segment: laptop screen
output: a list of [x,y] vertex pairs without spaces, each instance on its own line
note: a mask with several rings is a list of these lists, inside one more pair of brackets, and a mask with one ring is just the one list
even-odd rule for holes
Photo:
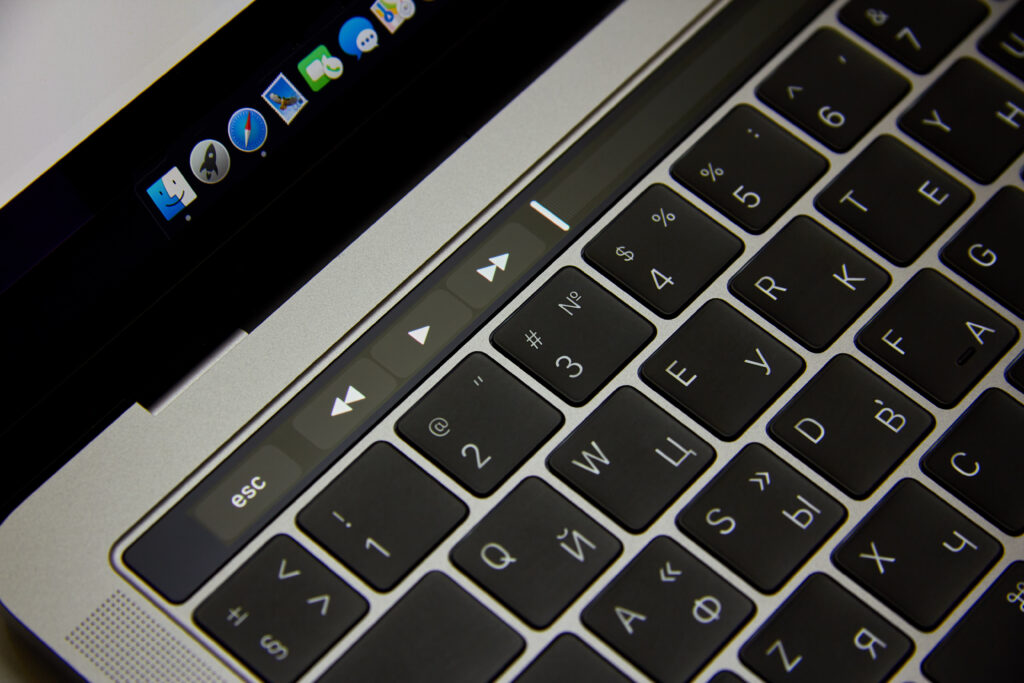
[[466,0],[435,0],[386,2],[322,0],[295,7],[257,0],[0,210],[0,318],[5,322],[3,374],[7,382],[0,426],[6,442],[30,446],[32,475],[3,485],[3,515],[48,474],[135,401],[150,409],[201,360],[232,337],[255,327],[616,4],[610,0],[566,8],[538,2],[473,3]]

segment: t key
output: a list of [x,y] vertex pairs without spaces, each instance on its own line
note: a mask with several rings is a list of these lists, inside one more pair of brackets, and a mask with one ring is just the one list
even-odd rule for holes
[[860,348],[942,407],[952,407],[1016,341],[1018,334],[1015,327],[936,271],[925,269],[916,274],[859,333],[856,341]]

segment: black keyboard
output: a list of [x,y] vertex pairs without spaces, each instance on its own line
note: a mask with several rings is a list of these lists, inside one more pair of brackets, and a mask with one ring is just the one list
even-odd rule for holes
[[[321,677],[329,681],[641,680],[674,681],[1021,681],[1024,637],[1024,362],[1020,334],[1024,303],[1024,81],[1024,4],[967,0],[853,0],[806,12],[781,52],[752,56],[749,78],[711,104],[656,155],[636,165],[629,183],[570,218],[542,195],[507,209],[517,219],[480,232],[424,282],[430,293],[381,322],[381,334],[340,359],[309,387],[298,409],[276,415],[219,479],[206,481],[135,541],[124,560],[165,599],[190,610],[198,629],[244,673],[274,682]],[[204,513],[212,492],[226,492],[245,518],[215,531],[221,542],[186,580],[168,579],[173,552],[157,550]],[[247,463],[276,461],[297,440],[330,455],[317,467],[257,476]],[[329,420],[362,410],[368,421],[359,429]],[[263,505],[262,487],[279,483],[290,493]]]

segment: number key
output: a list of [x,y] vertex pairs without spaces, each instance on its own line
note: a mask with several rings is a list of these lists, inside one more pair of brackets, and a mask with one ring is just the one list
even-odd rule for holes
[[816,33],[769,76],[756,91],[759,97],[802,127],[831,148],[838,151],[846,151],[908,91],[909,82],[880,61],[833,30],[823,29]]

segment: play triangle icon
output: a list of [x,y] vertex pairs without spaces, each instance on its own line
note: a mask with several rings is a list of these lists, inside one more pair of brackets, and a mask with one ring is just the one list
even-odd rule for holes
[[365,396],[354,387],[350,385],[347,390],[344,400],[345,403],[348,404],[354,403],[365,399]]
[[505,271],[508,262],[509,256],[508,252],[491,258],[488,260],[495,266],[502,271]]
[[340,398],[336,397],[332,408],[331,415],[332,417],[347,413],[352,411],[352,408],[345,402]]
[[429,325],[407,332],[409,336],[421,345],[425,345],[430,329]]
[[489,282],[492,282],[495,276],[496,272],[496,265],[491,265],[477,269],[476,273],[477,272]]

